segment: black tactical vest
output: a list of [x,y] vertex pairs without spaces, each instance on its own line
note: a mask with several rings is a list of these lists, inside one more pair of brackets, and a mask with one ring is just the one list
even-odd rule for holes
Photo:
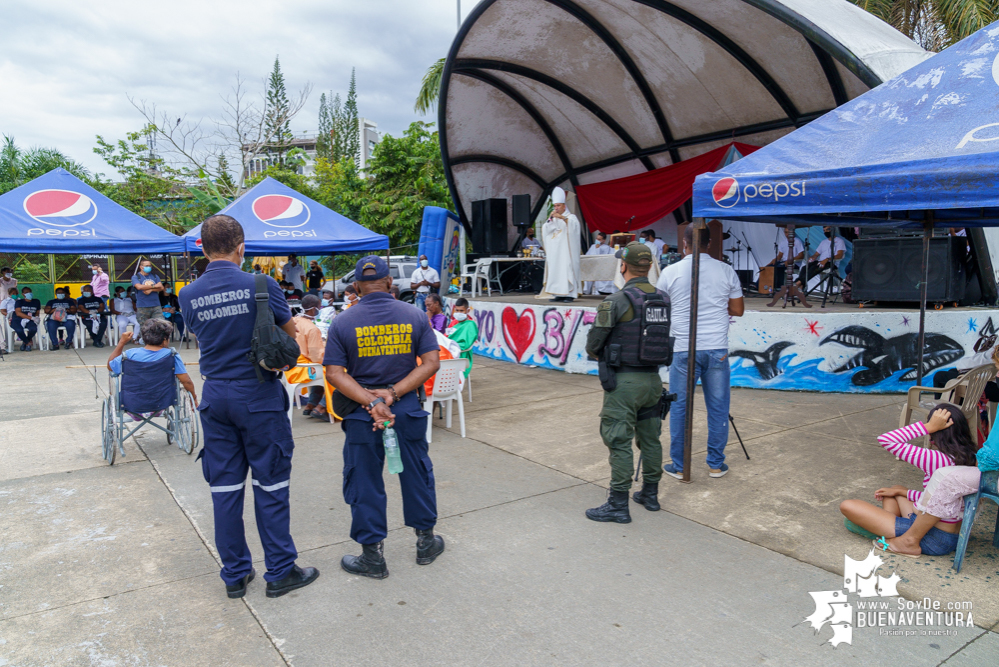
[[655,367],[672,364],[673,340],[670,336],[670,305],[668,296],[659,290],[649,294],[636,287],[624,289],[625,296],[629,299],[634,311],[634,316],[629,322],[617,322],[606,344],[605,350],[611,352],[609,361],[612,366],[646,366]]

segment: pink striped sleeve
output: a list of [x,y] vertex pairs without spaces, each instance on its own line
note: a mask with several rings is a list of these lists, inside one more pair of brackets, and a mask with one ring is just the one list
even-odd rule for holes
[[925,424],[917,422],[883,434],[878,439],[879,444],[892,454],[905,461],[922,469],[920,462],[924,448],[908,444],[913,439],[927,435]]
[[915,490],[907,490],[906,495],[907,499],[915,504],[919,499],[923,492]]

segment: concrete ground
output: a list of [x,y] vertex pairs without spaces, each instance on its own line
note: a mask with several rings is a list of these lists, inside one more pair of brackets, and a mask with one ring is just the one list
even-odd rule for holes
[[[732,412],[752,459],[746,462],[733,436],[728,450],[731,473],[711,480],[703,463],[705,414],[698,412],[692,485],[664,478],[660,493],[665,512],[651,513],[632,505],[632,524],[597,524],[584,519],[583,510],[603,502],[609,471],[597,431],[601,394],[597,379],[476,358],[473,379],[474,403],[465,403],[467,439],[436,421],[432,447],[442,533],[449,549],[430,567],[415,565],[413,532],[403,525],[397,480],[389,475],[388,580],[376,581],[346,575],[337,564],[344,554],[358,552],[349,535],[350,515],[341,495],[341,433],[338,427],[295,416],[292,531],[303,563],[323,572],[316,584],[280,599],[267,599],[259,578],[242,601],[226,599],[214,549],[211,498],[197,462],[150,429],[126,443],[127,457],[109,468],[99,456],[100,402],[106,393],[106,349],[81,351],[14,353],[0,363],[5,393],[0,402],[0,606],[0,667],[39,665],[230,665],[431,664],[828,665],[895,662],[910,665],[995,665],[999,652],[999,553],[989,545],[996,507],[989,505],[977,521],[962,573],[954,574],[950,558],[888,559],[878,574],[900,574],[899,591],[908,598],[972,603],[975,626],[940,634],[886,636],[875,628],[854,628],[852,644],[829,645],[830,627],[815,634],[803,620],[816,609],[808,593],[843,589],[844,553],[860,561],[869,551],[868,543],[844,530],[837,506],[844,497],[870,498],[877,486],[899,483],[916,486],[921,476],[880,449],[873,438],[896,424],[901,397],[734,390]],[[265,570],[248,497],[246,523],[259,574]],[[182,350],[185,360],[196,361],[197,350]]]

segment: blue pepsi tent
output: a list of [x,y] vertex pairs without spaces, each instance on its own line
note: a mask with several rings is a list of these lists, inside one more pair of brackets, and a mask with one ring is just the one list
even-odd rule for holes
[[0,248],[8,252],[49,254],[109,254],[184,253],[184,243],[181,238],[129,211],[84,183],[64,169],[58,168],[0,196]]
[[719,171],[698,176],[693,189],[693,215],[708,218],[761,219],[778,224],[833,224],[843,226],[920,226],[929,216],[944,226],[974,227],[999,225],[999,117],[999,22],[982,30],[790,134]]
[[[292,253],[303,255],[311,253],[351,253],[389,249],[388,236],[375,233],[301,194],[272,178],[268,177],[219,212],[231,216],[241,223],[244,231],[247,255],[281,255]],[[201,225],[183,235],[187,251],[201,254]]]
[[[929,241],[935,223],[957,227],[999,226],[999,187],[995,175],[999,170],[999,129],[999,21],[786,136],[717,172],[697,176],[693,191],[693,212],[696,217],[729,218],[791,225],[824,224],[836,226],[916,226],[924,229],[918,350],[924,351],[926,290],[929,266]],[[922,384],[923,363],[917,366],[917,384]]]

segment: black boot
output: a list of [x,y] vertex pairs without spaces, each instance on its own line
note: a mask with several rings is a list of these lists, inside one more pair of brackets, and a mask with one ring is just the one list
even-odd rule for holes
[[594,521],[605,522],[630,523],[631,520],[628,503],[628,493],[625,491],[617,491],[611,490],[607,502],[599,507],[586,510],[586,517]]
[[226,586],[227,596],[232,599],[242,598],[246,592],[248,583],[252,581],[255,577],[255,571],[251,567],[251,571],[234,584],[227,584]]
[[644,506],[648,511],[659,511],[661,508],[658,499],[658,482],[655,483],[643,482],[642,490],[633,494],[633,500],[637,503]]
[[344,556],[341,561],[342,568],[349,573],[379,579],[383,579],[389,576],[386,562],[383,555],[383,542],[368,545],[362,545],[363,551],[360,557],[348,555]]
[[417,555],[416,562],[420,565],[424,565],[432,563],[445,549],[445,545],[443,537],[434,535],[433,528],[425,530],[414,530],[417,537]]
[[280,580],[272,582],[268,582],[266,588],[266,596],[269,598],[276,598],[303,587],[307,586],[317,579],[319,575],[318,569],[311,567],[302,568],[295,564],[287,576]]

